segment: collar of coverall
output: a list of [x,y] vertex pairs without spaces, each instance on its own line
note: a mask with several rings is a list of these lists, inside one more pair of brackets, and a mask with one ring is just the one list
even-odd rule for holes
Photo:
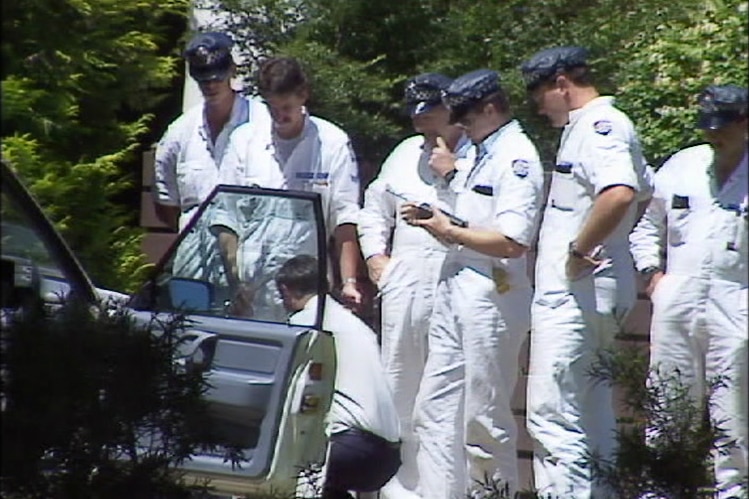
[[569,117],[568,126],[572,125],[585,113],[592,108],[602,105],[613,105],[615,100],[614,96],[599,96],[586,103],[583,107],[569,111]]

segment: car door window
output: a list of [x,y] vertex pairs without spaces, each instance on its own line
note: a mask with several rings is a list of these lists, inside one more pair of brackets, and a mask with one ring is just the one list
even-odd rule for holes
[[163,311],[188,311],[193,314],[228,318],[247,319],[277,323],[285,323],[289,317],[275,284],[275,275],[283,264],[292,257],[303,254],[319,259],[324,276],[325,256],[321,258],[321,237],[315,205],[305,193],[290,193],[283,195],[276,191],[235,187],[222,187],[206,202],[183,232],[177,242],[164,261],[160,263],[153,296],[154,306]]

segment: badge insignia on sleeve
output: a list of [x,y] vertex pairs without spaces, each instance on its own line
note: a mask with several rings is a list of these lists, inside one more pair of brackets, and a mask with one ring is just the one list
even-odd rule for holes
[[600,120],[595,122],[593,126],[596,133],[602,135],[607,135],[611,132],[613,127],[611,122],[607,120]]
[[517,159],[512,162],[512,167],[513,173],[517,176],[521,178],[525,178],[528,174],[529,170],[529,165],[528,161],[521,159]]

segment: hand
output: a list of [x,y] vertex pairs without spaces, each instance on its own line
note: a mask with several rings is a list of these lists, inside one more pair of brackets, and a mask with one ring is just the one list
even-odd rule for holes
[[646,287],[645,292],[649,299],[651,298],[654,291],[658,283],[664,275],[664,271],[658,271],[653,273]]
[[351,310],[356,313],[360,312],[363,302],[363,295],[355,282],[348,281],[343,284],[340,295],[344,305]]
[[592,273],[604,260],[595,258],[591,256],[586,255],[582,257],[576,257],[569,253],[565,268],[567,277],[569,281],[576,281]]
[[427,218],[418,215],[425,210],[412,203],[404,203],[401,208],[400,214],[409,225],[422,227],[440,241],[447,244],[451,244],[455,242],[450,233],[452,226],[450,221],[444,213],[436,207],[432,207],[432,216]]
[[242,317],[252,317],[254,313],[253,303],[255,294],[255,289],[248,285],[244,284],[240,284],[232,297],[228,310],[230,315]]
[[429,164],[432,169],[438,176],[443,177],[449,172],[455,169],[456,156],[452,152],[447,146],[443,138],[439,136],[436,139],[436,144],[431,153]]
[[370,280],[375,284],[379,286],[379,283],[383,272],[390,260],[390,256],[383,255],[375,255],[367,259],[366,263]]

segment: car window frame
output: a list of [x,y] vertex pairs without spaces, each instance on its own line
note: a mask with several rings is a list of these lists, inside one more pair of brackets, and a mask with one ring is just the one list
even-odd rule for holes
[[[254,196],[269,196],[280,198],[305,200],[312,203],[314,215],[316,221],[317,251],[318,267],[321,278],[317,290],[318,296],[326,296],[328,292],[328,243],[322,204],[322,196],[319,192],[266,188],[255,186],[246,186],[218,184],[200,205],[188,223],[179,233],[177,237],[159,259],[143,283],[142,287],[155,286],[156,280],[173,257],[177,249],[186,236],[195,226],[202,215],[208,208],[215,197],[222,192],[230,194],[246,194]],[[322,331],[325,300],[317,300],[315,322],[309,326]],[[132,294],[131,304],[141,295],[142,291]],[[154,307],[152,303],[148,308],[153,311]]]
[[33,197],[18,174],[6,159],[2,159],[1,175],[2,189],[17,206],[27,218],[32,228],[50,253],[59,260],[59,269],[70,286],[70,297],[76,297],[92,304],[97,302],[97,294],[94,286],[87,274],[71,249],[37,202]]

